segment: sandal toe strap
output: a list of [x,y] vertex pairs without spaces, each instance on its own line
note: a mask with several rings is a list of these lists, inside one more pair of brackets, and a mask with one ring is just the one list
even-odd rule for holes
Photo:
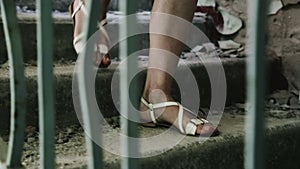
[[197,128],[197,127],[194,123],[188,122],[185,129],[185,134],[190,135],[195,135]]
[[201,118],[202,119],[191,119],[190,122],[188,122],[185,128],[185,134],[190,135],[196,135],[197,127],[199,125],[203,125],[207,123],[210,123],[206,120]]

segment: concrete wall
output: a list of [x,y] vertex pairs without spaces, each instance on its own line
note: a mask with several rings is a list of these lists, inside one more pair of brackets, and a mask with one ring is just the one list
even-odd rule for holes
[[290,5],[285,7],[280,11],[279,11],[277,15],[271,16],[269,20],[270,30],[269,48],[274,51],[277,55],[281,57],[284,70],[283,70],[285,75],[288,79],[290,83],[291,90],[296,90],[300,91],[300,32],[300,22],[299,18],[300,10],[300,3],[295,5]]
[[[284,6],[277,13],[273,15],[269,15],[268,20],[269,26],[268,53],[273,57],[279,57],[282,61],[282,65],[284,74],[288,80],[290,85],[289,86],[291,90],[296,90],[300,91],[300,32],[300,22],[299,18],[300,10],[300,0],[282,0]],[[236,41],[240,43],[245,43],[247,39],[246,26],[247,28],[247,0],[217,0],[220,6],[224,7],[230,11],[233,14],[240,17],[243,21],[244,25],[243,29],[234,35],[227,37],[222,38],[232,38]]]

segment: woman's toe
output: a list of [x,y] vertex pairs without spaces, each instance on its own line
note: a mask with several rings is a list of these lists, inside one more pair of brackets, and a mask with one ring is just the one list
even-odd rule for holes
[[197,130],[197,134],[203,136],[215,136],[219,135],[219,133],[218,129],[210,124],[207,124],[203,125],[198,125]]

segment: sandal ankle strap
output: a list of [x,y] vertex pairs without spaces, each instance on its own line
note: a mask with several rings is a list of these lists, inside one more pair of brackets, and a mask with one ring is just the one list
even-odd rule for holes
[[162,108],[170,106],[177,106],[179,107],[178,118],[179,129],[182,133],[186,133],[185,132],[182,125],[183,117],[183,106],[177,102],[171,101],[166,102],[158,103],[153,104],[147,101],[142,97],[141,100],[142,103],[148,107],[150,111],[149,112],[152,121],[155,125],[157,122],[157,121],[155,117],[155,113],[154,109]]
[[157,122],[155,117],[155,113],[154,109],[162,108],[170,106],[178,106],[180,105],[176,102],[167,102],[157,103],[153,104],[147,101],[142,97],[141,98],[141,102],[149,108],[150,112],[149,111],[152,122],[156,124]]
[[[83,14],[87,16],[87,10],[85,6],[85,4],[83,0],[80,0],[79,4],[78,5],[73,11],[71,15],[72,18],[74,18],[77,13],[78,13],[81,9],[83,13],[85,13]],[[107,24],[108,22],[106,18],[102,19],[101,21],[99,21],[97,26],[99,27],[97,28],[101,28]]]
[[105,26],[108,22],[106,18],[102,19],[102,20],[98,22],[98,26],[99,28]]
[[74,18],[77,12],[79,12],[81,9],[83,11],[85,15],[87,15],[87,11],[85,7],[85,5],[83,1],[84,0],[80,0],[79,5],[74,9],[72,14],[71,17]]

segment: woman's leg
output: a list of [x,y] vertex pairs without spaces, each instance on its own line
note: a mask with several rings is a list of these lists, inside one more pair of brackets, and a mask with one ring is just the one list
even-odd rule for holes
[[[84,9],[80,9],[73,15],[74,27],[73,35],[74,39],[74,47],[77,53],[79,53],[81,49],[83,44],[82,39],[83,41],[81,34],[82,34],[86,17],[86,14]],[[108,52],[109,46],[109,42],[108,37],[104,36],[104,32],[99,39],[99,44],[103,48],[99,48],[95,62],[97,63],[94,63],[100,67],[105,67],[109,66],[111,62],[110,59],[109,50]],[[101,6],[101,11],[99,14],[99,21],[104,27],[106,21],[106,15],[108,6],[110,2],[110,0],[103,0],[103,4]],[[87,5],[88,1],[89,0],[74,0],[71,7],[71,13],[74,13],[74,10],[79,7],[82,2]],[[104,20],[105,20],[104,22],[100,22]],[[86,9],[86,5],[84,5],[85,7]],[[105,31],[104,29],[101,31]]]
[[104,19],[106,19],[106,14],[108,10],[108,6],[110,2],[110,0],[103,0],[102,9],[101,10],[100,17],[100,21]]
[[[83,30],[83,25],[85,21],[86,16],[85,16],[84,12],[79,10],[74,17],[76,17],[73,19],[77,22],[74,23],[74,29],[73,36],[75,37],[81,34]],[[100,13],[99,16],[99,21],[106,19],[106,15],[109,3],[110,3],[110,0],[103,0],[102,8]],[[74,0],[73,7],[74,9],[79,5],[80,1],[81,0]],[[89,1],[87,0],[83,0],[85,4]]]
[[[152,103],[159,103],[173,100],[171,93],[172,77],[169,75],[174,73],[177,67],[178,61],[178,57],[166,56],[167,53],[162,53],[156,50],[151,49],[156,48],[173,53],[174,55],[179,56],[183,49],[183,44],[177,40],[163,35],[151,34],[150,37],[150,45],[149,62],[147,76],[143,96],[145,99]],[[153,7],[152,12],[166,13],[172,15],[191,21],[193,17],[196,6],[197,0],[155,0]],[[178,106],[172,106],[160,110],[160,113],[158,109],[155,115],[158,119],[158,121],[167,122],[174,125],[178,128],[178,124],[177,120],[178,114]],[[202,134],[210,131],[215,129],[209,126],[204,127],[200,124],[197,128],[197,134]],[[155,25],[156,22],[159,22],[160,18],[158,17],[151,17],[150,28],[151,29],[161,25]],[[183,127],[185,127],[192,117],[185,111],[183,118]],[[141,113],[141,120],[149,120],[148,113]],[[141,104],[140,111],[144,111],[148,109],[144,104]],[[163,25],[165,29],[172,30],[172,25]]]

